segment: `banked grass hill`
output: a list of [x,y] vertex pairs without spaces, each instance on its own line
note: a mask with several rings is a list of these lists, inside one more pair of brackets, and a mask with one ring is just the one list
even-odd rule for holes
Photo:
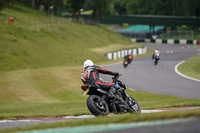
[[[6,8],[0,12],[0,119],[18,118],[25,117],[65,115],[63,114],[75,115],[88,113],[90,112],[86,109],[85,100],[87,98],[82,96],[80,87],[81,83],[80,79],[80,75],[82,71],[82,64],[87,59],[91,59],[95,61],[95,63],[105,63],[110,61],[104,56],[105,52],[111,51],[123,48],[134,47],[129,40],[116,33],[114,33],[101,26],[92,26],[71,22],[66,19],[53,16],[46,16],[45,13],[28,8],[21,5],[15,5],[11,8]],[[8,18],[14,17],[14,23],[8,23]]]
[[[97,62],[107,61],[103,54],[99,54],[98,52],[95,52],[95,48],[99,48],[104,47],[104,51],[107,52],[106,50],[112,50],[116,47],[130,45],[131,43],[129,39],[125,38],[102,27],[98,26],[91,26],[78,24],[71,22],[67,19],[61,18],[56,17],[51,15],[47,16],[42,12],[36,11],[16,4],[13,8],[5,9],[1,11],[0,18],[0,40],[0,70],[1,72],[13,70],[21,70],[26,69],[47,67],[58,66],[69,66],[82,65],[82,62],[87,58],[93,59]],[[9,17],[14,17],[14,23],[12,24],[7,22]]]

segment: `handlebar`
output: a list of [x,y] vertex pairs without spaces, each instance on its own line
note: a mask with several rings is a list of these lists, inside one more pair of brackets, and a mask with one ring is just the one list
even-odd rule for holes
[[113,83],[117,83],[117,82],[119,78],[122,74],[117,75],[119,76],[113,77],[112,76]]

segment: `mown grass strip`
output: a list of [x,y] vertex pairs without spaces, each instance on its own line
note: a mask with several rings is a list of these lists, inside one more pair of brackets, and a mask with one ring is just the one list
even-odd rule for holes
[[159,113],[143,114],[130,114],[120,115],[116,115],[113,117],[100,117],[92,119],[88,119],[72,121],[55,122],[51,123],[41,124],[38,125],[25,127],[17,128],[10,129],[0,130],[0,132],[8,132],[25,131],[36,130],[47,129],[51,128],[51,129],[55,128],[70,127],[89,125],[98,125],[105,124],[122,123],[138,122],[143,121],[162,120],[164,120],[176,118],[198,117],[200,117],[200,109],[195,109],[197,110],[178,111],[163,112]]
[[[61,102],[43,103],[20,103],[22,102],[16,103],[8,103],[0,104],[0,119],[16,119],[31,118],[54,117],[59,117],[71,115],[91,115],[91,114],[88,110],[86,104],[86,100],[87,96],[83,96],[81,95],[81,91],[75,95],[76,91],[72,92],[74,93],[66,94],[68,93],[61,95],[62,94],[57,94],[57,96],[61,96],[63,101]],[[152,94],[147,92],[139,91],[135,91],[127,90],[127,93],[131,96],[137,100],[140,105],[142,110],[149,109],[177,107],[194,106],[200,106],[200,100],[198,99],[194,99],[182,98],[165,95]],[[75,97],[68,99],[72,96],[70,95],[74,96]],[[75,88],[73,89],[77,90],[80,88]]]

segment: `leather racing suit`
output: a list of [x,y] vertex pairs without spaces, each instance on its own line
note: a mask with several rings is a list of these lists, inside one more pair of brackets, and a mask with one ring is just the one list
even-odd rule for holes
[[114,83],[110,83],[103,81],[99,78],[99,73],[112,75],[115,76],[119,74],[108,69],[105,69],[101,67],[94,65],[93,66],[89,66],[84,69],[81,75],[81,79],[84,84],[98,85],[103,89],[107,91],[109,91],[109,89],[115,85]]

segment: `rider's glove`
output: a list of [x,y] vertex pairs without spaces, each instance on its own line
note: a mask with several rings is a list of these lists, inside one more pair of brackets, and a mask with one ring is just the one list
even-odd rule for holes
[[124,85],[122,82],[117,83],[119,84],[119,86],[125,89],[126,89],[125,83]]
[[119,73],[117,71],[115,74],[115,77],[119,76]]

